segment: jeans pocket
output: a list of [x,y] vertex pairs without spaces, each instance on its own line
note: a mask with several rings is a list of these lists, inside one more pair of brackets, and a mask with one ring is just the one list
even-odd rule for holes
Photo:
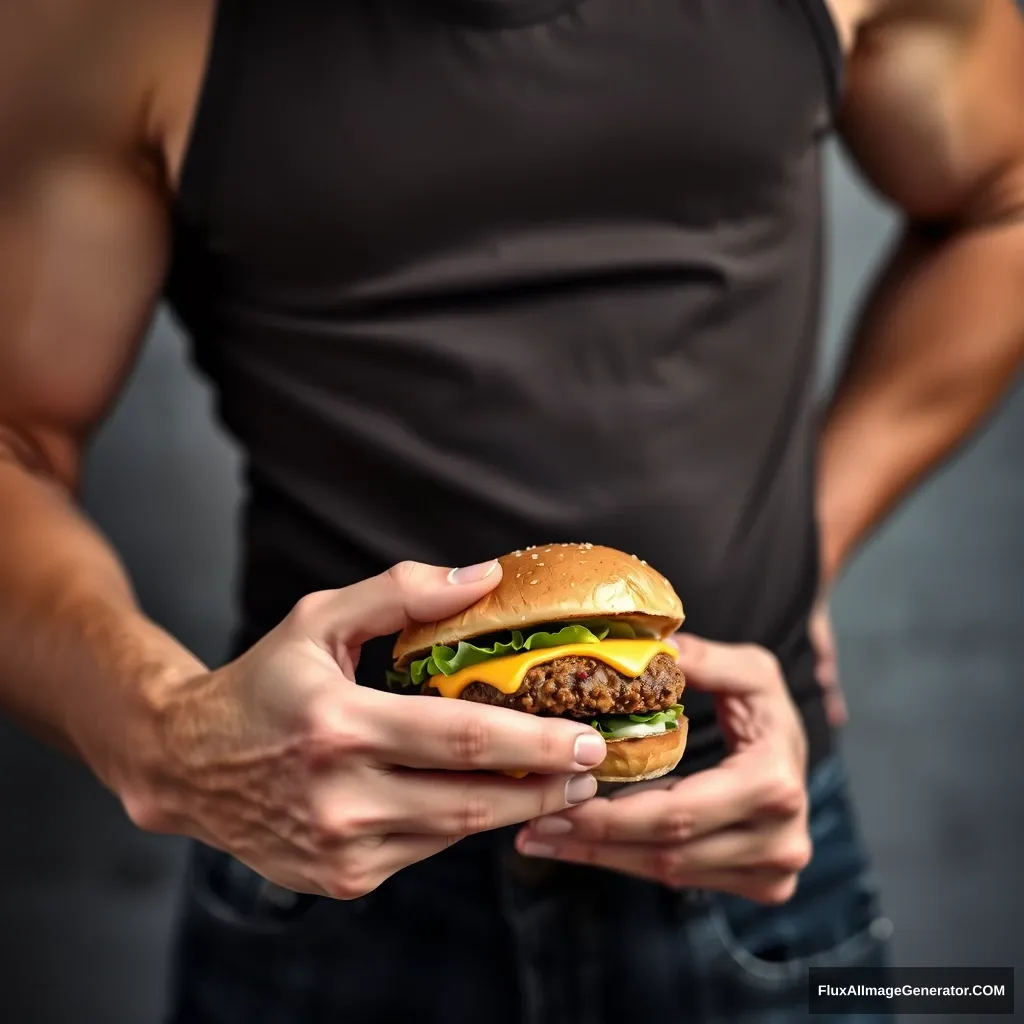
[[716,896],[711,902],[709,924],[727,966],[738,981],[764,990],[798,987],[803,994],[809,967],[885,966],[888,961],[888,941],[893,925],[882,913],[878,883],[860,841],[844,778],[833,767],[829,766],[830,785],[811,788],[811,832],[814,848],[812,860],[802,875],[796,892],[790,902],[778,907],[761,906],[733,896]]
[[[766,990],[798,986],[800,993],[804,993],[808,970],[812,967],[885,967],[888,961],[888,939],[892,929],[891,923],[880,913],[873,913],[855,923],[847,919],[834,919],[831,927],[840,926],[839,934],[830,942],[818,945],[801,941],[804,922],[796,915],[772,913],[772,920],[755,929],[737,930],[729,914],[719,905],[711,909],[711,923],[715,934],[730,962],[737,980]],[[823,907],[813,912],[824,914],[829,912]],[[768,915],[771,908],[763,908]]]
[[290,933],[316,919],[321,898],[284,889],[265,880],[257,873],[228,855],[198,844],[194,849],[187,878],[188,917],[243,931],[254,937]]
[[280,890],[229,856],[198,844],[193,848],[183,909],[176,936],[171,995],[173,1024],[223,1024],[243,1020],[251,1024],[293,1024],[310,1019],[307,1008],[317,989],[317,971],[323,967],[317,956],[318,941],[328,922],[334,923],[330,901]]

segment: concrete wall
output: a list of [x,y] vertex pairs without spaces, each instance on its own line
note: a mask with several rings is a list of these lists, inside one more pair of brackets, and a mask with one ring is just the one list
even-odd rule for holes
[[[847,742],[866,829],[884,877],[900,962],[926,965],[1021,964],[1021,893],[1017,864],[1024,834],[1016,728],[1022,720],[1024,649],[1024,395],[1015,396],[980,440],[914,499],[861,557],[835,600],[843,669],[854,716]],[[81,769],[47,752],[0,721],[0,1018],[13,1024],[157,1024],[162,999],[167,935],[182,851],[177,842],[137,834],[125,823],[118,807]],[[127,557],[147,609],[208,660],[219,657],[231,619],[231,578],[238,461],[212,426],[209,394],[185,366],[180,339],[160,320],[118,413],[103,433],[90,464],[87,505]],[[833,270],[827,325],[828,351],[834,358],[853,297],[890,231],[890,221],[837,164],[831,201]]]

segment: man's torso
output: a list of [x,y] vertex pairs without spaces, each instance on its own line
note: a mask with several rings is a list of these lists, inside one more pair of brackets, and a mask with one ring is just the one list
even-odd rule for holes
[[[636,550],[673,579],[687,606],[689,628],[722,639],[762,642],[780,653],[799,697],[814,704],[804,620],[814,589],[812,374],[820,269],[818,147],[831,115],[841,50],[852,18],[831,19],[821,0],[761,3],[487,2],[213,5],[197,1],[134,19],[118,45],[159,39],[124,72],[121,93],[148,87],[135,112],[154,148],[115,172],[92,153],[75,154],[109,188],[131,177],[133,202],[168,211],[171,301],[194,337],[197,358],[219,387],[223,420],[243,443],[250,467],[243,643],[272,625],[304,590],[350,582],[402,557],[461,562],[532,543],[578,538]],[[103,304],[93,301],[84,318],[95,333],[138,325],[105,322]],[[363,681],[376,682],[387,658],[382,644],[362,661]],[[710,710],[696,702],[695,756],[710,738]],[[109,267],[93,259],[96,279],[125,277],[114,250]]]

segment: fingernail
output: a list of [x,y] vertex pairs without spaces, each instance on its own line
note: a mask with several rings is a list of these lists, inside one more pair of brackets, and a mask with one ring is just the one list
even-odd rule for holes
[[496,559],[491,560],[464,567],[453,568],[448,574],[449,582],[459,585],[478,582],[490,576],[499,567]]
[[520,851],[523,855],[533,857],[553,857],[556,851],[555,847],[546,844],[529,841],[523,843],[520,848]]
[[556,836],[565,835],[572,831],[572,822],[565,818],[553,816],[538,819],[532,823],[532,830],[536,835],[543,836]]
[[577,763],[590,767],[600,764],[606,756],[606,746],[604,740],[594,731],[577,736],[574,747],[574,756]]
[[597,780],[590,774],[581,774],[575,776],[568,781],[565,788],[565,801],[570,804],[576,804],[587,800],[594,796],[597,790]]

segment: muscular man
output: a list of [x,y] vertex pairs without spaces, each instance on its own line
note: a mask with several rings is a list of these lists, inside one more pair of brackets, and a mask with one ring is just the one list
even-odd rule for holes
[[[425,1020],[600,1024],[601,1020],[796,1021],[805,1014],[805,965],[882,963],[885,935],[817,684],[808,622],[814,602],[861,539],[975,425],[1006,388],[1024,347],[1024,31],[1012,0],[372,0],[72,0],[0,6],[0,684],[8,711],[90,765],[141,827],[198,839],[181,933],[175,1024]],[[469,603],[493,585],[492,555],[547,540],[583,540],[641,551],[676,583],[690,612],[681,657],[690,681],[691,748],[681,778],[619,799],[590,799],[601,745],[587,729],[490,708],[379,692],[389,640],[407,616],[428,618]],[[143,615],[114,553],[74,505],[85,443],[120,390],[155,304],[164,295],[190,332],[197,361],[218,389],[222,419],[247,452],[242,619],[235,661],[210,671]],[[812,385],[821,271],[821,143],[835,125],[874,185],[906,212],[906,235],[868,304],[819,449]],[[466,770],[532,768],[525,781]]]

